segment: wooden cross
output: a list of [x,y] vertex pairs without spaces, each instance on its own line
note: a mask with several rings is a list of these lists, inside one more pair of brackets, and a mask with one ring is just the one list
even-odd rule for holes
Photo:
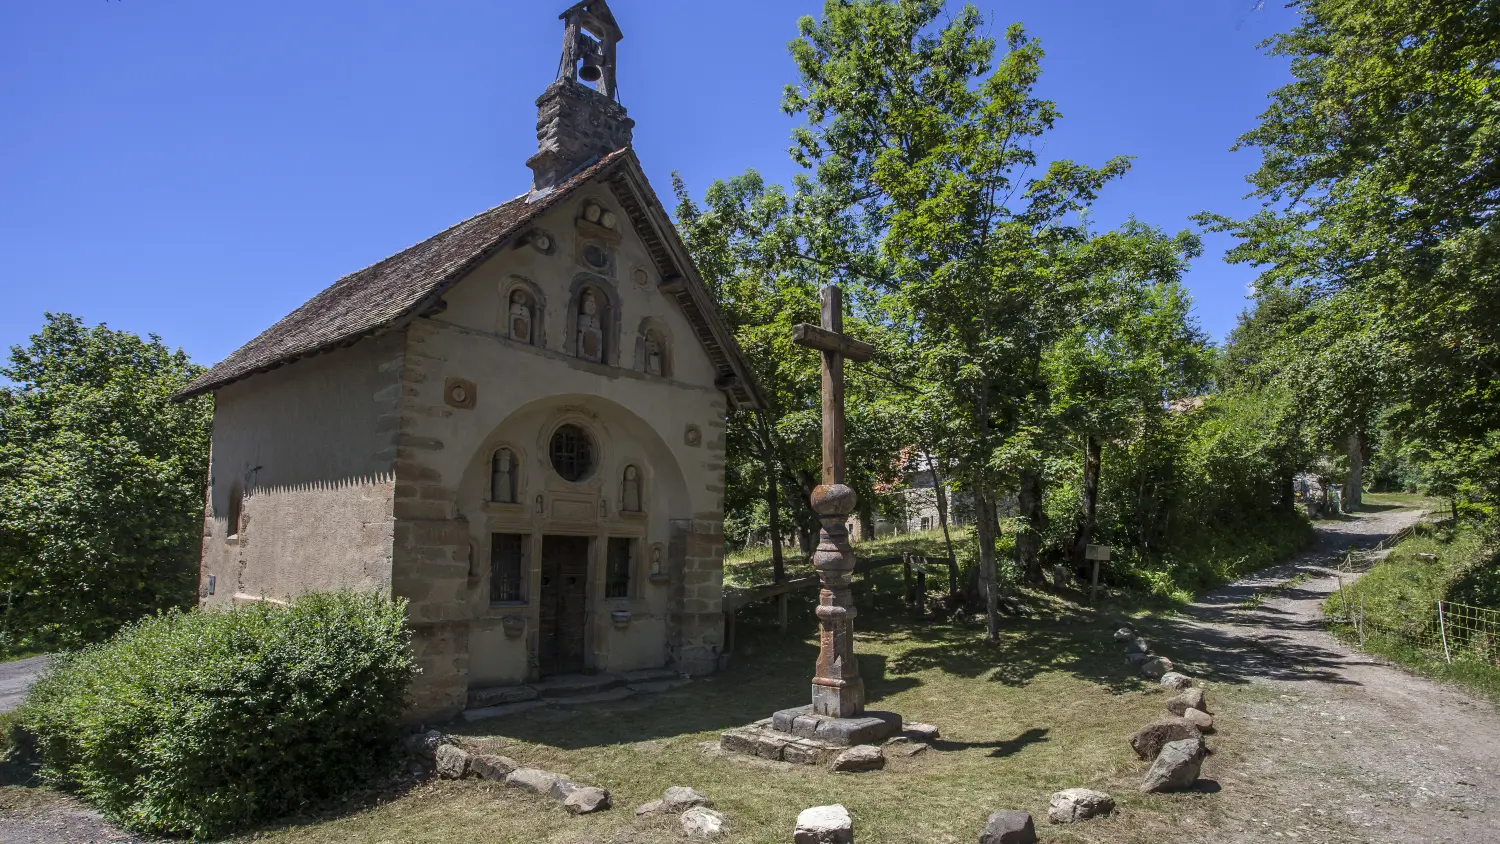
[[842,335],[842,299],[839,287],[830,284],[822,289],[822,327],[801,324],[794,327],[793,342],[822,352],[823,483],[813,490],[810,503],[821,524],[820,541],[812,561],[822,585],[817,613],[820,625],[820,648],[812,689],[812,715],[837,719],[857,718],[864,710],[864,688],[854,651],[853,620],[857,615],[851,588],[855,557],[848,541],[846,522],[858,503],[854,491],[845,484],[843,360],[867,361],[874,356],[874,347]]
[[843,360],[866,361],[874,357],[874,346],[842,335],[842,290],[834,284],[822,288],[821,327],[808,324],[797,324],[792,331],[795,344],[818,350],[822,353],[822,451],[824,484],[842,484],[845,478],[843,445],[845,428]]

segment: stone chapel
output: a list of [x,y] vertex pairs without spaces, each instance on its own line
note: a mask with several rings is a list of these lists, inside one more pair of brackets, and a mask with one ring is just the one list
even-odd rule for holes
[[557,675],[667,667],[693,675],[713,671],[720,655],[726,412],[763,403],[756,382],[631,148],[632,125],[616,94],[618,25],[604,0],[586,0],[564,11],[564,48],[557,78],[538,99],[538,151],[526,162],[535,175],[529,191],[334,283],[196,380],[183,395],[212,392],[216,398],[200,579],[202,604],[288,600],[304,592],[348,588],[382,591],[407,600],[420,672],[412,694],[413,719],[454,716],[486,690]]

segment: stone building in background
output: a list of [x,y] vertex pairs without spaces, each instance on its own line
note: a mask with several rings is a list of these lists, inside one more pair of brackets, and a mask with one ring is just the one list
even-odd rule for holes
[[581,671],[617,672],[666,666],[694,674],[715,670],[720,648],[726,410],[762,405],[756,382],[630,147],[632,125],[615,92],[617,24],[603,0],[590,0],[564,11],[565,41],[557,80],[541,95],[531,190],[334,283],[195,381],[185,394],[215,393],[216,403],[200,582],[202,604],[289,600],[304,592],[345,588],[381,590],[408,600],[421,674],[413,691],[413,718],[455,715],[477,690]]

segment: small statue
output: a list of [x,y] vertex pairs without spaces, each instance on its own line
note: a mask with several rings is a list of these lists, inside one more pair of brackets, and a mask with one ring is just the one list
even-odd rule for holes
[[492,479],[491,500],[498,503],[516,503],[515,478],[512,462],[512,453],[507,449],[500,449],[495,453],[492,463]]
[[592,292],[586,292],[582,295],[580,313],[578,319],[578,355],[584,359],[596,362],[603,362],[603,340],[599,317],[597,313],[598,307]]
[[644,345],[645,357],[645,373],[659,376],[664,374],[662,345],[654,331],[647,331]]
[[639,472],[636,466],[630,465],[625,468],[622,492],[622,512],[641,512],[641,488]]
[[532,344],[532,312],[524,293],[517,291],[511,295],[509,314],[509,329],[511,338],[519,342]]

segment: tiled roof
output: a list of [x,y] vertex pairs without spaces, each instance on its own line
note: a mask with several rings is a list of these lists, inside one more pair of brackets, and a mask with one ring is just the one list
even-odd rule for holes
[[532,202],[527,194],[481,213],[373,265],[343,277],[192,382],[180,395],[186,397],[210,391],[258,372],[268,371],[291,361],[351,343],[372,332],[410,316],[416,308],[493,253],[502,244],[579,187],[596,178],[614,164],[630,155],[628,148],[611,153]]

